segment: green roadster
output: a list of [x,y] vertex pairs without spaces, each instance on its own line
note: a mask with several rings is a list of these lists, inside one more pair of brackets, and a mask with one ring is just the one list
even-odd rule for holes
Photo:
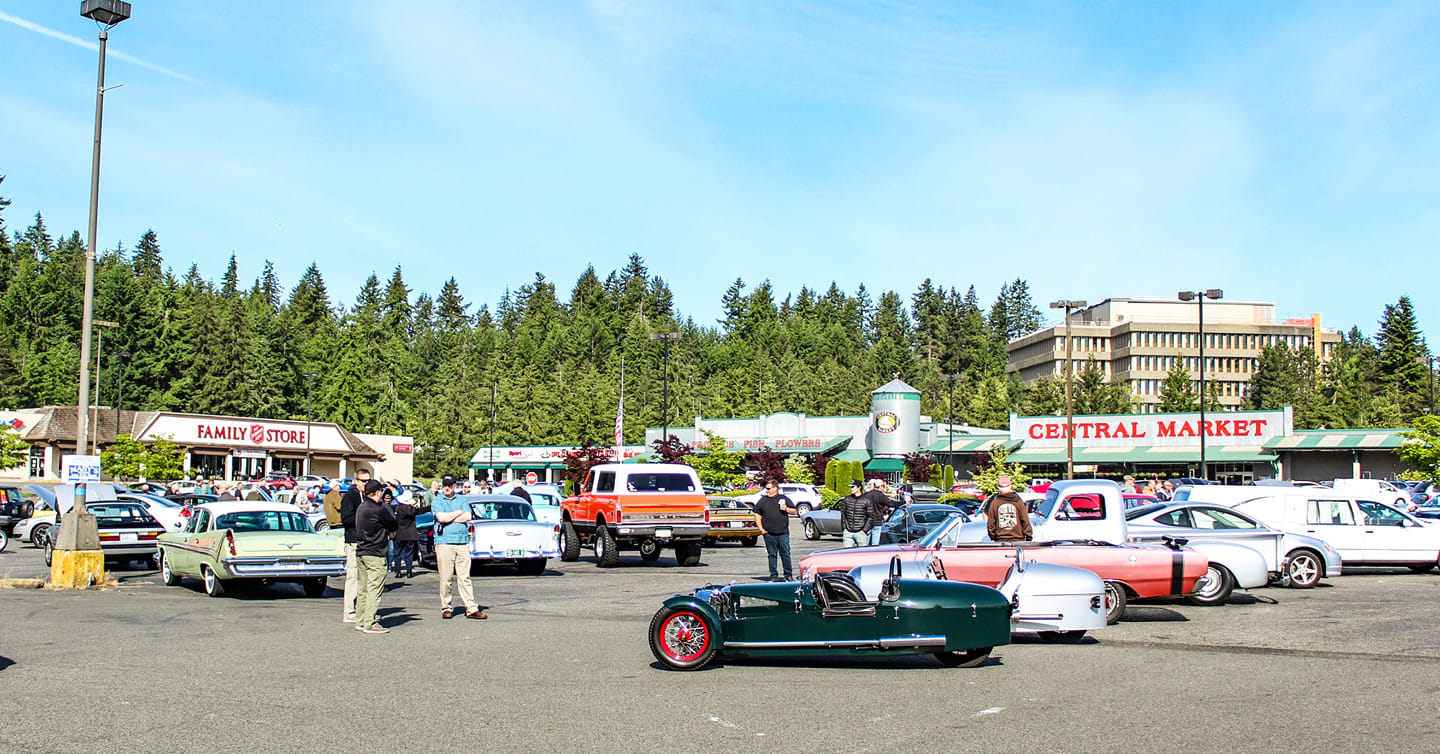
[[649,640],[653,655],[666,667],[680,671],[703,668],[722,656],[772,658],[777,657],[933,654],[944,666],[973,667],[983,663],[995,646],[1010,643],[1012,605],[999,590],[968,583],[900,578],[900,564],[896,558],[876,600],[868,601],[850,574],[838,572],[818,573],[805,581],[708,586],[667,599],[650,623]]
[[195,506],[183,531],[163,533],[158,538],[162,580],[169,586],[179,585],[186,576],[202,579],[206,593],[212,597],[224,594],[227,585],[239,580],[267,583],[290,582],[301,584],[306,594],[313,597],[325,594],[328,577],[345,575],[344,543],[341,538],[315,533],[305,514],[291,504],[259,501],[210,502]]

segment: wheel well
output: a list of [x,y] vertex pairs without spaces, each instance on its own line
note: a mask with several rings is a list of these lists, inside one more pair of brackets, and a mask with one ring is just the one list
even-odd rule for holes
[[597,514],[596,519],[596,527],[602,527],[606,525],[604,514]]
[[1138,593],[1131,587],[1123,581],[1116,579],[1111,579],[1106,581],[1106,583],[1112,583],[1117,585],[1125,591],[1127,599],[1138,598]]

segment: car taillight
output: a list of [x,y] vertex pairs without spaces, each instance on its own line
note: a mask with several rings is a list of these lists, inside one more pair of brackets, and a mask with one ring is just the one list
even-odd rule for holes
[[708,525],[711,519],[710,512],[708,506],[704,512],[705,519],[705,523]]
[[227,531],[226,536],[227,543],[230,555],[235,556],[237,553],[232,531]]
[[190,508],[186,507],[187,508],[183,508],[180,514],[181,517],[189,517],[193,514]]

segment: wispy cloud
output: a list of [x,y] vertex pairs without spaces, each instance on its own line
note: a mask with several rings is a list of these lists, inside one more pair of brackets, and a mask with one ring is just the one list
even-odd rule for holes
[[[98,44],[60,32],[0,11],[0,20],[67,43],[94,51],[98,51]],[[113,57],[187,83],[196,84],[201,83],[193,78],[161,66],[112,49],[107,49],[107,57]]]

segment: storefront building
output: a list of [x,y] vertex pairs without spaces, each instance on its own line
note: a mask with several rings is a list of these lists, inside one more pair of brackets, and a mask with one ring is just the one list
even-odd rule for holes
[[[183,465],[185,476],[222,480],[253,479],[278,470],[297,476],[308,473],[335,478],[352,476],[357,468],[366,467],[382,479],[412,480],[412,438],[404,436],[356,435],[333,423],[200,415],[171,412],[122,411],[104,408],[91,410],[92,441],[100,450],[110,446],[117,435],[128,435],[148,445],[163,437],[185,450]],[[30,446],[28,466],[8,472],[29,479],[58,479],[61,456],[76,453],[76,407],[49,406],[31,410],[0,412],[0,421],[9,422]]]

